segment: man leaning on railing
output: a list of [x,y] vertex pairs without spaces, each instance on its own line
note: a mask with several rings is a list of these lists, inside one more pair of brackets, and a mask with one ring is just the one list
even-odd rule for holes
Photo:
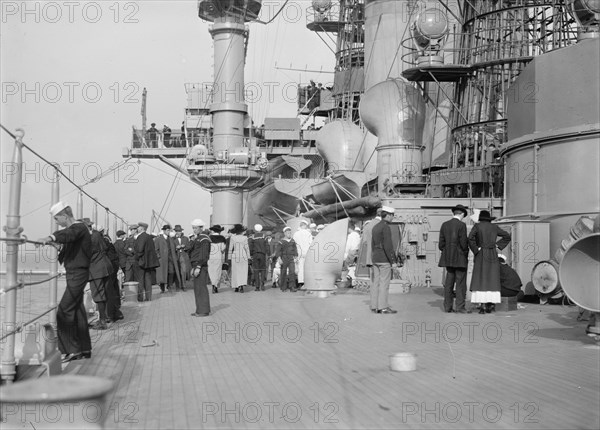
[[38,240],[41,244],[58,243],[63,245],[58,256],[59,262],[64,265],[66,272],[66,289],[58,306],[57,319],[57,325],[59,348],[63,356],[63,362],[91,357],[91,342],[85,308],[83,303],[84,289],[88,281],[91,252],[91,237],[87,227],[81,222],[75,220],[71,207],[66,205],[61,201],[51,207],[50,212],[59,226],[64,228]]

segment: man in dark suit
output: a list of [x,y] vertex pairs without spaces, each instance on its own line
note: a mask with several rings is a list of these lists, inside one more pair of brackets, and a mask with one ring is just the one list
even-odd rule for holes
[[[438,248],[442,252],[438,266],[446,268],[446,275],[444,283],[444,312],[453,312],[453,297],[456,294],[456,313],[470,313],[465,309],[466,287],[466,276],[468,261],[468,253],[469,249],[468,245],[466,224],[462,221],[467,215],[468,208],[462,205],[456,205],[452,210],[453,218],[443,223],[440,229]],[[454,293],[455,284],[456,286],[456,293]]]
[[[110,286],[110,278],[113,268],[111,263],[107,256],[107,247],[101,232],[96,229],[92,229],[91,222],[88,226],[91,237],[91,249],[92,253],[91,258],[89,272],[90,289],[92,293],[92,297],[97,306],[99,314],[99,319],[91,328],[98,330],[106,330],[108,317],[107,310],[107,304]],[[114,305],[114,299],[111,304]]]
[[382,220],[375,225],[372,230],[372,238],[371,242],[374,279],[373,283],[370,289],[371,299],[371,308],[372,312],[382,314],[394,314],[398,311],[391,309],[388,305],[389,285],[391,280],[392,272],[397,266],[397,260],[392,241],[392,233],[388,224],[393,220],[395,210],[392,207],[382,206],[381,211],[381,216]]
[[135,242],[135,249],[137,265],[137,279],[139,283],[138,290],[138,301],[150,301],[152,297],[152,290],[153,278],[155,278],[155,271],[159,264],[154,245],[153,238],[146,231],[148,227],[148,223],[138,222],[138,235]]
[[174,229],[175,233],[174,241],[176,253],[176,263],[181,279],[177,281],[181,284],[175,287],[177,288],[181,288],[182,292],[186,290],[186,281],[188,281],[190,277],[190,262],[188,254],[184,250],[189,242],[189,238],[184,235],[182,225],[175,225]]
[[160,265],[156,270],[157,282],[160,287],[161,293],[174,290],[172,288],[174,284],[178,290],[179,288],[179,266],[175,266],[177,257],[174,238],[175,234],[171,234],[171,226],[167,224],[163,226],[162,231],[154,240],[154,244]]
[[135,242],[137,234],[138,224],[134,224],[129,226],[129,235],[124,239],[125,249],[127,253],[126,264],[124,274],[124,282],[128,282],[137,281],[137,274],[138,270],[137,265],[137,261],[135,251]]
[[118,230],[116,233],[117,238],[114,244],[115,249],[117,253],[119,266],[124,275],[126,272],[128,252],[125,245],[126,233],[122,230]]
[[83,301],[85,287],[88,281],[91,252],[91,236],[87,227],[81,222],[76,221],[73,215],[71,207],[66,205],[61,201],[51,207],[50,212],[59,226],[65,228],[37,241],[44,244],[53,242],[63,244],[58,257],[60,263],[64,265],[66,272],[66,289],[58,306],[57,317],[57,325],[59,348],[63,356],[63,362],[91,357],[91,341],[88,326],[87,317]]

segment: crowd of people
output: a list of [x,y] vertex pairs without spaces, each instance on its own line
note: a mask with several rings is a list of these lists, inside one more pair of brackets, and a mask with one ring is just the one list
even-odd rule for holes
[[[152,287],[157,284],[161,294],[185,291],[191,282],[193,286],[196,306],[192,316],[201,317],[210,315],[209,286],[214,294],[218,293],[223,279],[229,278],[229,283],[233,291],[241,293],[249,286],[264,292],[268,279],[273,278],[272,286],[283,291],[297,291],[303,284],[303,263],[313,237],[324,227],[302,221],[298,230],[292,235],[291,228],[285,227],[281,233],[263,232],[263,226],[257,223],[250,235],[244,226],[236,224],[223,236],[225,228],[218,225],[208,227],[202,219],[196,219],[191,222],[192,234],[186,236],[181,225],[163,225],[160,233],[152,235],[148,231],[149,225],[145,222],[129,225],[127,232],[118,230],[113,244],[103,226],[94,224],[89,218],[75,219],[72,208],[60,201],[51,207],[50,212],[61,229],[37,241],[41,244],[55,243],[60,249],[59,262],[64,265],[66,273],[66,289],[58,306],[57,317],[59,346],[64,362],[92,357],[89,329],[106,330],[110,324],[125,318],[120,309],[124,283],[137,283],[137,301],[142,302],[152,301]],[[87,285],[98,312],[98,319],[90,326],[84,303],[85,290]]]
[[181,134],[172,136],[172,130],[168,125],[164,124],[162,130],[156,127],[156,123],[151,123],[151,126],[145,132],[145,136],[146,145],[150,148],[157,148],[161,147],[170,148],[184,147],[188,146],[186,139],[185,127],[183,122],[181,128]]
[[[157,284],[161,294],[185,291],[192,283],[195,299],[194,317],[205,317],[211,314],[209,289],[216,295],[225,281],[237,294],[253,287],[256,292],[264,291],[270,280],[272,288],[278,288],[283,292],[297,292],[304,284],[304,264],[314,237],[325,227],[301,218],[295,231],[288,225],[280,231],[264,231],[262,224],[255,224],[251,231],[237,223],[223,235],[225,228],[219,225],[208,226],[202,219],[196,219],[191,222],[192,233],[187,237],[181,225],[163,225],[160,233],[150,235],[147,223],[141,222],[128,226],[128,232],[118,230],[114,244],[101,226],[94,225],[89,218],[75,219],[71,207],[59,202],[51,207],[51,214],[62,229],[38,241],[43,244],[52,242],[61,245],[59,260],[65,266],[67,286],[57,312],[59,346],[65,361],[91,357],[91,348],[87,316],[83,301],[85,288],[88,284],[99,315],[98,319],[90,328],[103,331],[112,323],[125,318],[120,310],[123,284],[130,282],[137,284],[137,301],[144,302],[152,300],[152,287]],[[453,217],[441,225],[439,243],[441,254],[439,266],[445,268],[443,308],[445,312],[471,313],[466,308],[466,276],[469,249],[475,254],[471,286],[471,303],[478,304],[480,313],[493,312],[495,304],[501,302],[501,297],[522,295],[521,282],[517,273],[506,264],[506,257],[497,253],[510,242],[510,234],[494,224],[488,211],[481,211],[469,235],[463,219],[468,215],[468,208],[458,205],[452,208]],[[393,235],[390,226],[395,214],[394,208],[382,206],[374,219],[364,222],[363,226],[349,222],[343,261],[344,272],[356,265],[360,247],[370,274],[370,310],[378,314],[397,314],[388,304],[389,288],[393,273],[401,264],[397,247],[392,242]]]

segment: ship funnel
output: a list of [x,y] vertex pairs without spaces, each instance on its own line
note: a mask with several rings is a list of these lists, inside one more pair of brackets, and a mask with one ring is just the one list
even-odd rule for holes
[[594,312],[600,312],[600,233],[593,233],[578,240],[572,244],[570,248],[566,251],[559,267],[559,276],[561,285],[568,297],[579,306]]
[[348,219],[346,218],[337,221],[325,227],[314,239],[308,251],[305,262],[304,269],[304,290],[315,291],[331,291],[336,289],[335,283],[341,273],[347,236],[348,224]]
[[422,153],[423,149],[422,140],[425,118],[425,102],[419,91],[402,79],[389,79],[371,87],[362,97],[359,108],[360,117],[368,130],[378,138],[377,151],[378,180],[379,190],[390,196],[394,194],[395,188],[411,184],[425,184],[422,175]]

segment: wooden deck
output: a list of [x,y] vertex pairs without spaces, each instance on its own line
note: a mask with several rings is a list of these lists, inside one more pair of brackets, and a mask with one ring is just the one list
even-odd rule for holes
[[[375,315],[369,311],[368,296],[348,289],[326,299],[274,290],[236,294],[227,288],[211,297],[212,315],[203,319],[189,316],[194,309],[192,291],[154,296],[152,303],[124,302],[123,309],[126,320],[102,332],[95,331],[93,358],[68,364],[64,373],[104,376],[116,382],[106,422],[106,428],[427,428],[598,428],[600,424],[600,352],[596,343],[585,335],[585,323],[576,321],[577,307],[531,305],[512,313],[458,315],[441,313],[441,289],[414,289],[410,294],[390,296],[391,305],[400,312],[395,315]],[[389,355],[400,352],[417,353],[417,370],[413,372],[394,372],[389,369]]]
[[[92,358],[66,364],[63,373],[108,377],[116,383],[107,410],[106,428],[133,429],[177,428],[517,428],[600,428],[600,348],[585,333],[585,322],[576,322],[577,307],[529,305],[524,309],[509,313],[459,315],[441,313],[441,288],[413,289],[410,294],[391,294],[389,303],[400,312],[395,315],[379,315],[370,313],[367,294],[342,289],[337,295],[324,299],[270,289],[264,292],[233,293],[228,287],[211,297],[212,315],[203,319],[189,316],[194,309],[193,291],[160,295],[156,286],[153,301],[141,304],[131,301],[122,304],[126,319],[104,331],[91,331],[94,345]],[[394,372],[389,369],[389,356],[402,351],[417,354],[416,372]]]

